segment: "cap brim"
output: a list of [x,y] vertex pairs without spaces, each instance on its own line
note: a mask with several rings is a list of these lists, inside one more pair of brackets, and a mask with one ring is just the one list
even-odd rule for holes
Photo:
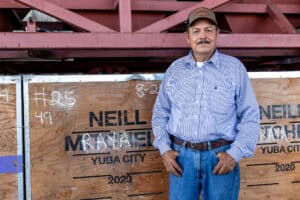
[[188,27],[192,26],[195,22],[202,19],[206,19],[210,21],[215,25],[218,26],[217,22],[212,19],[208,17],[198,17],[196,18],[188,24]]

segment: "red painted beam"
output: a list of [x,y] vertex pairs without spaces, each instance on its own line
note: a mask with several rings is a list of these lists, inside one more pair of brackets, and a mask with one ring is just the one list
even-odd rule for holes
[[26,50],[14,51],[0,50],[0,58],[5,59],[10,59],[21,58],[25,58],[29,57],[28,54],[28,52]]
[[[180,49],[142,49],[144,50],[131,49],[123,50],[117,49],[93,50],[51,50],[51,57],[59,59],[66,58],[100,58],[104,57],[108,58],[125,57],[144,57],[167,58],[176,58],[184,55],[188,52],[188,48],[182,48]],[[275,57],[283,57],[290,56],[288,57],[296,56],[300,56],[300,49],[229,49],[219,48],[220,51],[234,56],[241,57],[249,57],[255,58],[272,56],[271,57],[277,56]]]
[[[166,11],[172,12],[181,10],[187,8],[196,4],[195,2],[186,2],[168,1],[146,0],[132,0],[132,11]],[[67,9],[78,10],[115,10],[118,4],[118,0],[82,0],[63,0],[65,1],[57,0],[49,0],[49,1],[61,6]],[[262,3],[258,4],[251,2],[253,3],[230,3],[220,7],[215,10],[218,12],[241,12],[262,13],[266,13],[266,4]],[[293,14],[299,14],[299,5],[295,3],[293,4],[289,3],[289,0],[281,3],[276,4],[280,10],[284,13]],[[24,8],[27,7],[15,2],[15,0],[0,0],[0,8]]]
[[42,12],[59,19],[67,23],[84,30],[91,32],[114,32],[113,30],[97,23],[93,21],[83,17],[80,15],[61,7],[56,5],[53,3],[49,2],[46,0],[15,0],[17,1],[32,8],[36,9]]
[[269,57],[267,56],[276,57],[295,56],[299,56],[300,54],[300,48],[296,49],[279,49],[275,48],[255,49],[230,49],[224,48],[220,50],[222,52],[239,57],[253,57],[257,58],[262,57]]
[[[63,7],[67,9],[78,10],[115,10],[118,4],[118,0],[69,0],[47,0],[50,2],[54,3],[59,6]],[[0,8],[11,8],[15,9],[24,8],[29,8],[29,6],[26,6],[16,2],[16,0],[1,0],[0,3]]]
[[[119,0],[112,0],[113,2],[113,10],[117,8],[119,4]],[[99,2],[98,1],[98,3],[99,3]]]
[[131,5],[131,0],[122,0],[120,1],[119,2],[119,18],[120,28],[120,32],[132,32],[132,22]]
[[[195,5],[197,2],[188,2],[168,1],[146,0],[131,0],[132,4],[132,11],[152,11],[169,12],[173,12],[181,10]],[[116,10],[119,0],[62,0],[47,0],[54,3],[66,9],[75,10]],[[216,12],[229,13],[267,13],[267,5],[264,3],[266,2],[257,4],[250,0],[250,3],[228,3],[215,9]],[[279,9],[285,14],[300,14],[300,7],[298,2],[292,4],[288,1],[276,4]],[[29,7],[16,2],[15,0],[0,0],[0,8],[7,8],[18,9],[27,8]]]
[[276,5],[270,2],[268,2],[267,5],[267,10],[270,15],[272,18],[274,22],[279,28],[283,33],[297,33],[294,27],[293,26],[284,15],[278,8]]
[[58,5],[67,9],[78,10],[116,10],[118,3],[119,0],[49,0],[47,1],[52,2]]
[[190,12],[196,8],[199,7],[205,7],[213,9],[214,8],[224,4],[227,2],[231,1],[229,0],[217,0],[213,1],[205,0],[201,2],[196,4],[195,5],[180,11],[172,15],[167,17],[139,30],[136,32],[161,32],[173,27],[185,21],[189,12]]
[[161,11],[172,12],[181,10],[193,6],[197,4],[196,2],[184,2],[170,1],[166,1],[148,0],[132,0],[132,7],[134,11]]
[[[0,33],[0,49],[81,49],[130,49],[135,48],[139,49],[180,48],[187,48],[186,39],[184,33],[155,33],[151,34],[147,33]],[[220,34],[217,44],[219,48],[283,48],[300,48],[300,34]]]
[[[281,49],[288,48],[300,48],[300,34],[221,34],[217,43],[220,47],[225,48],[283,48]],[[293,43],[295,44],[290,44]]]
[[[244,3],[243,3],[228,3],[215,9],[214,10],[215,12],[226,13],[231,13],[250,14],[263,14],[267,13],[267,4]],[[300,1],[299,4],[276,4],[279,9],[280,9],[282,13],[289,14],[300,14]]]
[[51,51],[51,55],[55,58],[60,58],[58,59],[65,58],[100,58],[104,57],[108,58],[125,57],[132,57],[130,58],[139,57],[148,57],[165,58],[170,57],[174,58],[179,57],[187,53],[189,51],[186,49],[150,49],[152,50],[146,49],[142,50],[130,49],[127,50],[113,49],[100,50],[102,49],[96,51],[92,50],[55,50]]
[[[123,50],[117,49],[93,50],[71,50],[73,49],[65,50],[49,50],[49,57],[44,59],[53,59],[76,58],[108,58],[129,57],[134,58],[141,57],[150,58],[148,57],[163,58],[176,58],[180,57],[184,55],[188,52],[188,48],[181,49],[147,49],[141,50],[131,49]],[[228,54],[242,58],[243,57],[251,58],[270,57],[294,57],[300,55],[300,49],[225,49],[219,48],[220,51]],[[0,50],[0,58],[5,59],[9,59],[28,58],[28,52],[25,50]]]
[[[235,2],[244,3],[248,3],[250,2],[260,4],[266,3],[266,0],[234,0]],[[299,0],[272,0],[274,4],[275,3],[287,3],[294,4],[299,3]]]
[[19,3],[14,0],[1,0],[0,3],[0,8],[12,8],[17,9],[26,8],[28,7]]

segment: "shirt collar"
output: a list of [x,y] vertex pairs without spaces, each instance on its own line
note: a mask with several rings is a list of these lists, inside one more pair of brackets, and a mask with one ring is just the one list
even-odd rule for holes
[[[186,66],[196,66],[196,61],[194,59],[192,51],[191,51],[187,54],[189,55],[186,55],[184,59],[185,59]],[[218,62],[219,53],[217,49],[216,49],[212,57],[207,61],[206,60],[206,64],[208,62],[210,62],[214,65],[212,66],[219,67]]]

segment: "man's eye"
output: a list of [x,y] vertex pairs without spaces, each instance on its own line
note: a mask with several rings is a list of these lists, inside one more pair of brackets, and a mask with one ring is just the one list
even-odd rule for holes
[[211,29],[205,29],[205,31],[211,33],[209,32],[213,32],[213,30]]

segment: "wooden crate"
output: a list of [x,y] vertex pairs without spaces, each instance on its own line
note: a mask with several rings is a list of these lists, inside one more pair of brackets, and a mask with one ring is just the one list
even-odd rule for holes
[[[162,164],[159,152],[151,146],[152,133],[151,124],[152,108],[160,83],[154,76],[130,76],[124,75],[108,76],[92,76],[26,77],[24,89],[28,94],[25,99],[28,128],[26,134],[26,146],[29,147],[27,157],[30,163],[27,167],[27,199],[40,200],[68,199],[72,200],[105,199],[134,199],[154,200],[167,199],[168,180]],[[128,80],[133,78],[141,78],[149,80]]]
[[[151,127],[150,123],[153,105],[160,81],[148,80],[137,80],[125,81],[130,77],[122,76],[81,76],[69,77],[61,76],[59,77],[32,77],[25,86],[28,90],[28,105],[27,110],[30,128],[27,132],[27,146],[31,149],[27,156],[31,163],[27,169],[27,199],[147,199],[168,199],[168,178],[163,168],[159,154],[150,144],[152,137]],[[266,199],[279,200],[285,199],[294,200],[298,199],[297,190],[300,185],[300,162],[299,158],[300,144],[300,102],[300,73],[250,73],[262,115],[260,137],[255,156],[249,159],[245,159],[240,163],[241,169],[241,183],[240,200]],[[287,135],[283,132],[278,131],[280,126],[289,131]],[[269,127],[274,127],[271,132]]]
[[0,134],[0,200],[19,200],[23,199],[23,174],[22,139],[22,129],[21,118],[20,118],[22,114],[21,109],[21,87],[20,77],[0,77],[0,125],[1,129]]
[[252,82],[260,107],[261,120],[260,127],[261,127],[259,140],[254,157],[250,159],[244,159],[241,163],[241,185],[240,200],[247,200],[267,199],[274,200],[299,200],[298,190],[300,187],[300,77],[299,72],[291,72],[289,73],[266,73],[262,74],[256,73],[251,74],[253,78]]

